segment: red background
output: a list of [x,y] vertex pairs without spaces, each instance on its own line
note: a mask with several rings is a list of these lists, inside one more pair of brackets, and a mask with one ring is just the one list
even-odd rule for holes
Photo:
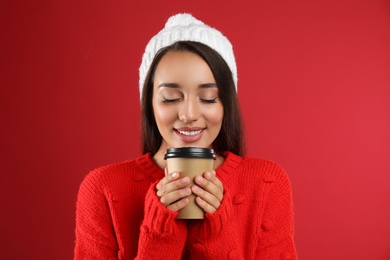
[[390,133],[390,1],[370,0],[289,1],[285,0],[240,1],[176,0],[136,1],[9,1],[0,2],[1,60],[1,168],[0,191],[1,223],[0,259],[71,259],[73,255],[75,204],[78,187],[86,173],[99,166],[139,156],[139,119],[138,68],[144,48],[149,38],[160,30],[169,16],[177,12],[189,12],[222,31],[233,43],[238,64],[239,96],[245,118],[248,144],[248,155],[269,158],[281,164],[290,176],[294,194],[296,225],[296,245],[301,260],[345,259],[390,259]]

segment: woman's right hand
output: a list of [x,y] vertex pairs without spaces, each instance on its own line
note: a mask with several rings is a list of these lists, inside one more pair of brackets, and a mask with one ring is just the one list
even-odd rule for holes
[[186,187],[190,181],[188,177],[181,178],[178,172],[167,173],[167,168],[164,169],[165,177],[156,185],[157,191],[157,195],[160,199],[160,202],[166,207],[174,212],[178,211],[187,205],[189,201],[188,197],[192,192],[190,188]]

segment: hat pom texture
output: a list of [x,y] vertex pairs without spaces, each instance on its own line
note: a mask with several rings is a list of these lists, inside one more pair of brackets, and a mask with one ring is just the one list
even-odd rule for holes
[[161,31],[150,40],[146,47],[139,70],[139,84],[140,96],[142,95],[142,91],[146,75],[155,56],[159,50],[172,44],[179,41],[193,41],[202,43],[208,46],[218,52],[226,62],[231,70],[236,89],[237,92],[237,71],[235,59],[232,46],[228,39],[219,31],[205,24],[201,21],[196,19],[190,14],[177,14],[170,17]]

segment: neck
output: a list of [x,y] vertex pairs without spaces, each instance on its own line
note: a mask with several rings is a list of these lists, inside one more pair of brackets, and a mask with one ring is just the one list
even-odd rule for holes
[[161,169],[164,169],[165,168],[167,164],[166,165],[166,160],[164,158],[165,152],[167,152],[162,150],[164,149],[160,149],[153,157],[153,160],[156,165]]

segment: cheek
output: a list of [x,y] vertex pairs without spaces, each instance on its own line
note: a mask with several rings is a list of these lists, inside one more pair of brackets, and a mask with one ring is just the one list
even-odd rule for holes
[[208,120],[211,123],[218,125],[220,125],[222,124],[223,116],[224,113],[222,105],[215,108],[216,109],[211,109],[207,111],[208,117],[207,121]]
[[171,122],[174,121],[175,117],[175,113],[165,106],[159,106],[154,104],[153,106],[154,116],[157,124],[159,128],[165,124],[173,123]]

